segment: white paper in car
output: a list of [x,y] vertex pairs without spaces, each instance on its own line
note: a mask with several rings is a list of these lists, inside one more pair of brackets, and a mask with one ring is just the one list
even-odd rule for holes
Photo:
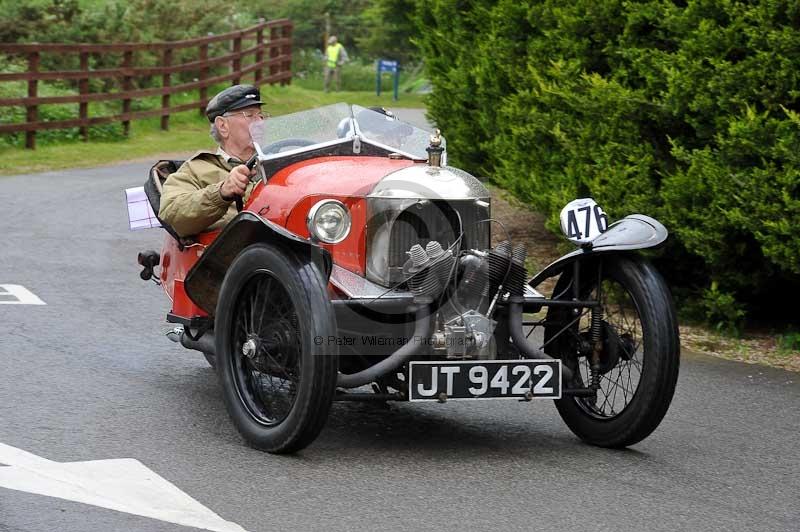
[[155,215],[144,191],[144,186],[125,189],[129,221],[130,230],[135,230],[162,227]]

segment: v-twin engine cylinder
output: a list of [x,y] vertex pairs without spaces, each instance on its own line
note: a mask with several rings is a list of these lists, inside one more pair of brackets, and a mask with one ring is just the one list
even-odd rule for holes
[[513,246],[507,241],[500,242],[495,248],[487,250],[465,250],[458,258],[454,257],[451,250],[444,250],[439,242],[429,241],[424,248],[418,243],[406,252],[409,257],[403,267],[403,273],[410,291],[417,296],[428,296],[442,303],[438,307],[433,340],[434,349],[443,351],[449,359],[496,359],[494,332],[496,324],[492,316],[499,300],[508,295],[522,295],[527,274],[524,264],[526,252],[524,245]]

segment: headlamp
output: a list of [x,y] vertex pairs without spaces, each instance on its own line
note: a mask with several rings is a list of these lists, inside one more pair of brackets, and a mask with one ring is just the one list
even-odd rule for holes
[[345,205],[337,200],[327,199],[317,202],[310,210],[307,219],[307,226],[310,234],[322,242],[332,244],[339,243],[347,237],[350,231],[351,225],[351,217],[349,212]]

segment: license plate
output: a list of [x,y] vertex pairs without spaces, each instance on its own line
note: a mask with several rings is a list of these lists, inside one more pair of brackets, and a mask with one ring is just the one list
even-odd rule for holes
[[561,398],[561,360],[522,360],[485,361],[415,361],[410,363],[409,376],[409,401],[437,400],[490,399],[525,399],[540,398],[557,399]]

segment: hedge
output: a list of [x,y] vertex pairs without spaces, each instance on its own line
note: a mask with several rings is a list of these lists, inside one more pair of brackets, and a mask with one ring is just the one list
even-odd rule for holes
[[558,211],[569,200],[591,194],[614,218],[634,212],[650,214],[665,222],[674,237],[659,264],[676,283],[699,294],[713,285],[715,293],[729,293],[755,310],[778,287],[800,288],[800,8],[800,2],[715,0],[663,1],[481,1],[435,0],[417,3],[415,19],[420,36],[418,42],[434,91],[429,100],[429,112],[448,138],[450,161],[500,184],[549,216],[548,226],[556,231]]

